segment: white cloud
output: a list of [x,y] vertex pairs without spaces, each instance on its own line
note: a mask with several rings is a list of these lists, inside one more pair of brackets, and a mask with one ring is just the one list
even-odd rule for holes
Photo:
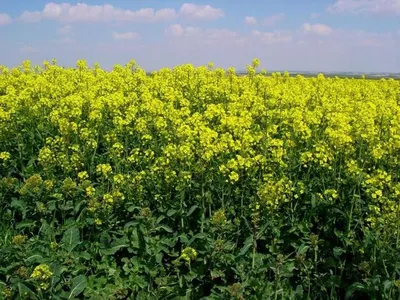
[[180,8],[179,12],[171,8],[165,8],[158,10],[151,8],[144,8],[137,10],[121,9],[109,4],[99,5],[89,5],[85,3],[69,4],[71,3],[56,3],[52,2],[45,5],[42,11],[26,11],[22,13],[19,19],[26,22],[38,22],[42,20],[52,20],[64,23],[91,22],[111,22],[116,21],[125,22],[129,21],[136,22],[155,22],[170,21],[181,17],[193,20],[213,20],[218,18],[224,16],[223,10],[207,5],[199,5],[188,3],[184,3]]
[[224,16],[225,15],[223,10],[221,9],[211,7],[213,6],[207,5],[198,5],[190,3],[185,3],[181,6],[180,11],[180,15],[188,19],[201,20],[213,20]]
[[144,8],[134,11],[120,9],[108,4],[102,5],[90,5],[83,3],[78,3],[74,5],[67,3],[47,3],[42,11],[26,11],[22,13],[19,19],[26,22],[37,22],[43,19],[48,20],[52,20],[65,23],[88,22],[101,22],[124,21],[147,22],[168,21],[176,18],[177,14],[174,9],[166,8],[158,10],[155,10],[151,8]]
[[255,37],[264,43],[268,44],[287,43],[292,41],[293,37],[291,33],[289,32],[280,31],[266,32],[261,32],[257,30],[253,30],[252,33],[253,37]]
[[334,31],[330,27],[324,24],[318,24],[320,23],[314,24],[304,23],[306,24],[303,24],[302,28],[305,33],[311,33],[319,35],[329,35]]
[[167,8],[163,8],[165,9],[161,9],[155,12],[154,16],[156,21],[169,21],[175,19],[177,16],[175,9]]
[[246,16],[244,20],[244,21],[246,24],[251,26],[256,24],[257,22],[256,18],[252,16]]
[[239,38],[239,34],[237,32],[229,30],[230,29],[210,29],[205,31],[205,35],[210,39],[219,40],[219,39],[230,38],[232,39]]
[[400,15],[400,0],[336,0],[336,2],[328,7],[327,11],[334,13],[364,14],[387,15]]
[[35,48],[31,46],[23,46],[23,47],[19,49],[21,53],[38,53],[39,51]]
[[263,20],[263,25],[268,26],[272,26],[276,24],[277,22],[282,21],[286,17],[284,13],[281,13],[267,17]]
[[[272,15],[264,18],[260,23],[265,26],[273,26],[278,22],[283,20],[287,16],[283,13],[279,13],[279,14]],[[247,25],[255,25],[258,23],[256,18],[251,16],[246,16],[244,20]]]
[[239,43],[243,42],[243,37],[236,32],[228,29],[202,29],[202,28],[187,26],[189,27],[184,27],[179,24],[173,24],[168,27],[165,31],[165,35],[172,37],[183,39],[185,38],[192,42],[207,44],[220,42],[225,43]]
[[170,25],[165,31],[165,32],[167,35],[178,36],[183,36],[185,32],[185,29],[179,24],[172,24],[174,25]]
[[135,32],[126,32],[120,33],[114,32],[113,34],[113,38],[117,40],[133,40],[138,38],[139,36],[139,34]]
[[360,30],[337,30],[337,34],[335,38],[338,42],[350,46],[354,45],[359,46],[377,46],[390,47],[394,47],[396,43],[396,38],[393,33],[380,33],[368,32]]
[[66,25],[61,27],[60,27],[57,32],[61,35],[71,35],[73,33],[73,29],[75,29],[70,25]]
[[6,14],[2,13],[0,15],[0,25],[6,25],[11,23],[12,21],[11,17]]
[[31,11],[33,12],[25,11],[24,11],[18,19],[24,22],[38,22],[42,19],[42,15],[41,12],[37,11]]
[[[246,32],[237,32],[227,29],[212,29],[208,26],[193,25],[189,26],[184,23],[177,22],[167,29],[168,36],[141,44],[140,39],[134,42],[126,41],[117,42],[110,39],[100,40],[107,36],[101,35],[83,47],[80,40],[75,45],[55,44],[46,46],[37,54],[19,53],[20,48],[25,44],[18,45],[16,49],[11,43],[4,43],[0,46],[10,59],[6,62],[11,65],[15,65],[27,57],[38,63],[46,58],[53,57],[54,53],[58,53],[61,65],[74,65],[77,59],[86,57],[90,63],[97,61],[101,63],[102,67],[111,68],[114,63],[125,64],[135,53],[135,60],[148,71],[165,67],[172,67],[178,64],[189,63],[196,65],[205,64],[209,61],[213,61],[217,67],[228,67],[232,65],[239,71],[244,70],[246,65],[250,63],[253,57],[259,57],[263,67],[270,71],[274,70],[323,71],[380,71],[395,72],[400,69],[400,62],[396,51],[400,46],[400,39],[397,35],[398,26],[391,35],[335,28],[330,36],[321,36],[313,34],[304,34],[301,24],[297,29],[290,31],[258,30]],[[135,29],[123,29],[112,29],[118,33]],[[238,19],[239,23],[243,23],[243,19]]]

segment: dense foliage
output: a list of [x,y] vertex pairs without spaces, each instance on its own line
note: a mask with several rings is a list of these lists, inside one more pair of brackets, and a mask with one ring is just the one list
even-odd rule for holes
[[256,72],[259,62],[254,60],[246,76],[237,76],[233,67],[227,70],[185,65],[148,74],[132,62],[107,72],[96,65],[90,69],[84,61],[78,61],[76,69],[66,69],[46,61],[42,67],[32,67],[28,61],[14,69],[0,68],[0,290],[2,299],[325,299],[368,297],[394,299],[400,296],[399,238],[400,234],[400,82],[392,79],[382,80],[292,77],[287,74]]

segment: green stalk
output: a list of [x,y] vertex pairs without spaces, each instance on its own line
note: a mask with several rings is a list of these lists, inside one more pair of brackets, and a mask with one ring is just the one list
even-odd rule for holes
[[201,227],[201,233],[205,232],[204,231],[204,228],[205,214],[206,209],[204,195],[204,185],[202,185],[202,210]]

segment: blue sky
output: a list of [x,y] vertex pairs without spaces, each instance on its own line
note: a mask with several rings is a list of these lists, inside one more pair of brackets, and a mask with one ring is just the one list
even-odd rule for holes
[[90,0],[79,2],[28,0],[22,1],[0,0],[0,65],[16,66],[26,59],[39,64],[44,60],[56,58],[59,64],[72,67],[78,59],[85,59],[91,64],[98,61],[104,68],[109,68],[114,64],[123,64],[132,59],[147,70],[151,70],[186,63],[198,65],[213,61],[218,68],[233,66],[242,71],[255,56],[261,60],[261,67],[272,70],[387,72],[400,72],[400,0],[306,0],[302,1],[288,0],[273,1],[267,0],[230,1],[226,0],[191,1],[160,1],[148,0],[98,1]]

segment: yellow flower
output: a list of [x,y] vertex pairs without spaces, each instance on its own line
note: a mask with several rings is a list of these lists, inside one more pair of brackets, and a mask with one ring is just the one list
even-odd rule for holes
[[5,161],[9,160],[11,156],[9,152],[0,152],[0,159],[4,161]]
[[114,199],[112,195],[110,194],[104,194],[103,198],[104,202],[108,204],[112,204],[114,201]]
[[6,299],[10,299],[12,296],[12,291],[10,287],[5,287],[2,292],[2,294],[5,300]]
[[29,193],[36,194],[38,194],[40,191],[41,186],[43,182],[42,177],[38,174],[34,174],[36,175],[33,175],[26,180],[24,186],[20,189],[20,193],[21,195],[25,195]]
[[196,259],[197,257],[197,251],[194,249],[190,247],[186,247],[188,248],[183,249],[180,257],[184,260],[188,262],[189,262]]
[[111,175],[112,171],[112,167],[108,164],[99,164],[98,166],[97,164],[96,171],[97,173],[102,175],[107,178],[110,173]]
[[76,190],[77,184],[69,177],[68,177],[63,181],[62,186],[62,188],[64,192],[70,192],[74,190],[75,188]]
[[26,241],[27,237],[28,236],[22,235],[17,235],[13,237],[13,243],[16,245],[20,245],[24,243]]
[[124,175],[120,174],[115,174],[117,175],[114,175],[113,179],[115,184],[122,184],[124,181]]
[[338,197],[337,191],[334,189],[327,189],[324,191],[324,195],[329,196],[327,197],[331,200],[337,199]]
[[226,218],[224,210],[220,209],[214,213],[214,214],[211,219],[211,224],[213,224],[215,226],[224,226],[227,222],[227,218]]
[[79,172],[78,175],[79,180],[82,181],[87,180],[89,177],[87,172],[85,171],[81,171],[83,172]]
[[36,279],[46,279],[50,278],[53,274],[50,270],[50,267],[46,264],[41,264],[37,266],[36,266],[34,270],[31,275],[31,278]]
[[231,182],[237,182],[239,179],[239,174],[238,174],[234,171],[233,171],[229,174],[229,178]]
[[88,186],[87,188],[86,186],[85,192],[86,190],[86,194],[88,197],[92,197],[95,193],[95,191],[96,191],[94,187],[90,186]]

